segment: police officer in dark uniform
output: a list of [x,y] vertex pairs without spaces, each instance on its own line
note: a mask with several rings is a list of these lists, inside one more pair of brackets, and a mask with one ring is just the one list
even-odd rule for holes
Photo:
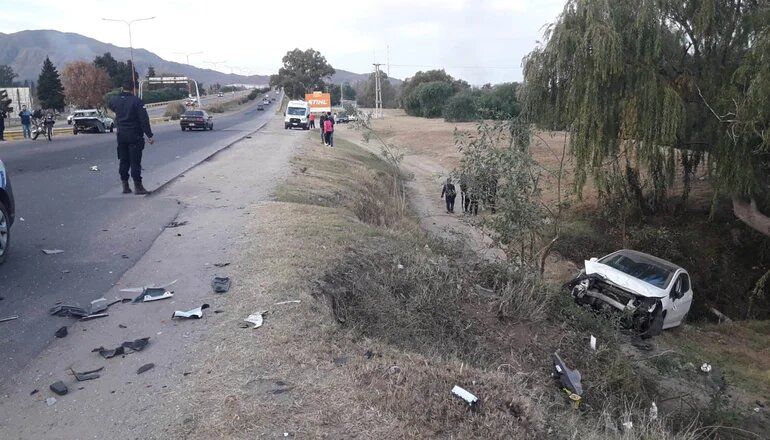
[[123,87],[119,95],[114,96],[110,101],[108,106],[116,115],[115,121],[117,130],[117,152],[119,160],[119,172],[122,183],[124,195],[132,192],[128,182],[129,173],[134,182],[134,194],[143,195],[150,193],[142,186],[141,167],[142,154],[144,147],[144,135],[152,146],[154,141],[148,115],[142,100],[132,94],[133,83],[130,79]]

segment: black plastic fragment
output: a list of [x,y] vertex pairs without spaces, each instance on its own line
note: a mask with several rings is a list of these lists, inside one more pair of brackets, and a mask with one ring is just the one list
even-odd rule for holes
[[78,381],[84,381],[96,379],[100,377],[100,374],[97,374],[105,367],[101,367],[96,369],[82,372],[78,372],[72,369],[70,370]]
[[212,287],[215,293],[225,293],[230,290],[231,282],[229,277],[220,277],[216,276],[212,281]]
[[62,396],[67,394],[68,393],[68,389],[66,385],[61,381],[57,381],[49,386],[50,390],[57,394],[58,395]]
[[144,365],[143,365],[138,369],[136,373],[139,374],[141,374],[155,367],[154,363],[149,363]]
[[58,338],[63,338],[67,336],[68,334],[68,330],[66,326],[64,326],[60,328],[55,332],[55,337]]

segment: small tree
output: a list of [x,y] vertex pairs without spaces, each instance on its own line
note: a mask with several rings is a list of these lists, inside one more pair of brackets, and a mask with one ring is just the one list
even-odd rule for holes
[[0,65],[0,87],[10,87],[14,86],[14,79],[18,76],[13,70],[11,66],[7,65]]
[[428,118],[437,118],[443,115],[444,108],[448,100],[455,92],[451,84],[443,82],[431,82],[424,83],[417,87],[412,93],[416,95],[419,101],[421,116]]
[[104,96],[111,88],[111,82],[108,74],[105,70],[94,65],[83,61],[78,61],[69,64],[64,67],[62,74],[62,78],[65,89],[65,95],[68,104],[81,108],[96,108],[102,105]]
[[37,95],[39,103],[43,108],[50,109],[61,110],[64,108],[65,100],[64,91],[58,71],[48,57],[46,57],[37,83]]
[[476,94],[469,90],[467,90],[456,94],[449,99],[444,108],[444,117],[447,122],[466,122],[475,120],[479,118],[478,103]]

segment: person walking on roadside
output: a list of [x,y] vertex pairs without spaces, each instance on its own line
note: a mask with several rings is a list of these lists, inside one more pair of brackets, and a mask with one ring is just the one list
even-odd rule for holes
[[23,139],[31,138],[31,122],[32,114],[27,108],[24,104],[20,113],[19,112],[19,117],[21,122],[23,134]]
[[309,127],[310,129],[314,129],[315,127],[315,115],[314,113],[310,113],[309,118]]
[[333,147],[333,139],[334,125],[332,117],[327,117],[324,122],[325,144],[330,147]]
[[454,207],[456,196],[456,192],[455,185],[452,183],[451,178],[447,178],[445,183],[442,189],[441,197],[445,199],[446,205],[447,213],[454,213]]
[[133,81],[129,80],[124,84],[120,93],[111,99],[108,106],[116,115],[115,120],[117,131],[117,153],[119,161],[119,173],[122,183],[123,193],[127,194],[132,192],[128,182],[129,173],[134,182],[134,194],[143,195],[150,193],[143,187],[141,172],[142,153],[145,145],[144,136],[151,145],[155,142],[146,109],[142,100],[132,94],[133,86]]
[[320,127],[321,140],[324,145],[326,144],[325,139],[325,132],[324,128],[325,118],[326,120],[325,114],[322,113],[319,118],[319,129]]

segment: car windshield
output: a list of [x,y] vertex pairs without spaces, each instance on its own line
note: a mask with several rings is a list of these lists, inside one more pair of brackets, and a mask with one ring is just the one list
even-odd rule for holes
[[639,279],[661,289],[665,289],[668,285],[676,270],[673,266],[667,265],[640,254],[627,252],[620,252],[606,257],[599,261],[602,264],[609,266],[635,278]]
[[201,117],[203,116],[203,112],[201,111],[189,111],[184,113],[184,116],[188,116]]
[[306,111],[305,108],[295,107],[289,107],[288,110],[288,115],[304,116]]

